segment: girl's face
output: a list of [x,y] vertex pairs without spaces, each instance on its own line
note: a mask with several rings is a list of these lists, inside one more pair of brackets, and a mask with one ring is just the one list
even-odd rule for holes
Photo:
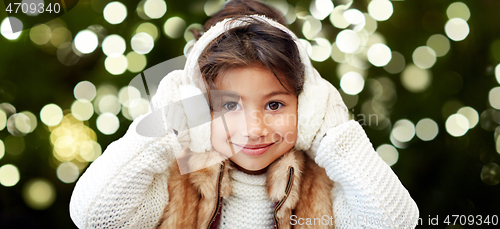
[[260,66],[234,68],[219,76],[216,81],[217,89],[222,90],[227,90],[237,93],[240,97],[230,96],[221,96],[217,103],[213,103],[213,107],[211,127],[211,142],[215,150],[229,157],[232,161],[245,170],[254,171],[262,170],[293,147],[297,138],[297,97],[287,91],[267,68]]

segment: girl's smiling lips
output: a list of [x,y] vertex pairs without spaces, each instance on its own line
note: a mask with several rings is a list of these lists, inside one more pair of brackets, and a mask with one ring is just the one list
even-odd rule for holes
[[240,149],[240,151],[249,156],[258,156],[263,154],[275,143],[273,142],[274,143],[256,144],[245,144],[244,146],[233,143],[236,146]]

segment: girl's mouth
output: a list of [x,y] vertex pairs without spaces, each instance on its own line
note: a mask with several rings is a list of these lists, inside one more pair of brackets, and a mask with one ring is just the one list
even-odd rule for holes
[[240,151],[249,156],[258,156],[264,154],[273,144],[274,146],[274,141],[273,143],[259,144],[252,145],[248,144],[247,144],[243,146],[236,144],[233,143],[239,150]]

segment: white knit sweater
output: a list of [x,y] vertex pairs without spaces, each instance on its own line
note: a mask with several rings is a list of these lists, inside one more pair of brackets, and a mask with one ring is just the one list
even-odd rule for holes
[[[110,144],[101,157],[92,163],[76,184],[70,203],[70,215],[75,224],[80,228],[155,228],[164,208],[168,202],[167,180],[168,176],[167,170],[170,164],[175,161],[174,152],[178,152],[182,149],[174,134],[170,133],[163,137],[156,138],[139,136],[135,130],[136,125],[146,115],[142,115],[131,124],[126,134],[118,140]],[[328,176],[337,183],[332,193],[336,228],[415,228],[419,216],[417,206],[392,170],[376,153],[361,126],[355,121],[349,121],[328,131],[326,136],[321,142],[315,160],[318,164],[326,169]]]
[[223,229],[232,229],[236,228],[241,229],[272,229],[274,226],[273,217],[274,203],[268,199],[268,196],[266,192],[266,183],[267,173],[256,175],[247,174],[238,170],[230,170],[232,193],[228,198],[224,199],[218,228]]

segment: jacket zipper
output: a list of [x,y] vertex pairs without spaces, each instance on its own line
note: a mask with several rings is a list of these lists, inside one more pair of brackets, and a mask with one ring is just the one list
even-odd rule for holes
[[217,201],[216,206],[213,213],[209,224],[207,228],[208,229],[210,229],[212,225],[216,218],[218,211],[219,213],[221,198],[221,186],[223,175],[225,164],[225,162],[221,162],[223,163],[220,166],[220,170],[218,178],[217,189]]
[[279,226],[276,215],[278,210],[279,210],[289,195],[293,184],[293,182],[294,168],[290,166],[289,169],[289,176],[287,184],[285,191],[286,195],[285,196],[282,200],[279,201],[274,210],[273,217],[276,229],[279,229]]

